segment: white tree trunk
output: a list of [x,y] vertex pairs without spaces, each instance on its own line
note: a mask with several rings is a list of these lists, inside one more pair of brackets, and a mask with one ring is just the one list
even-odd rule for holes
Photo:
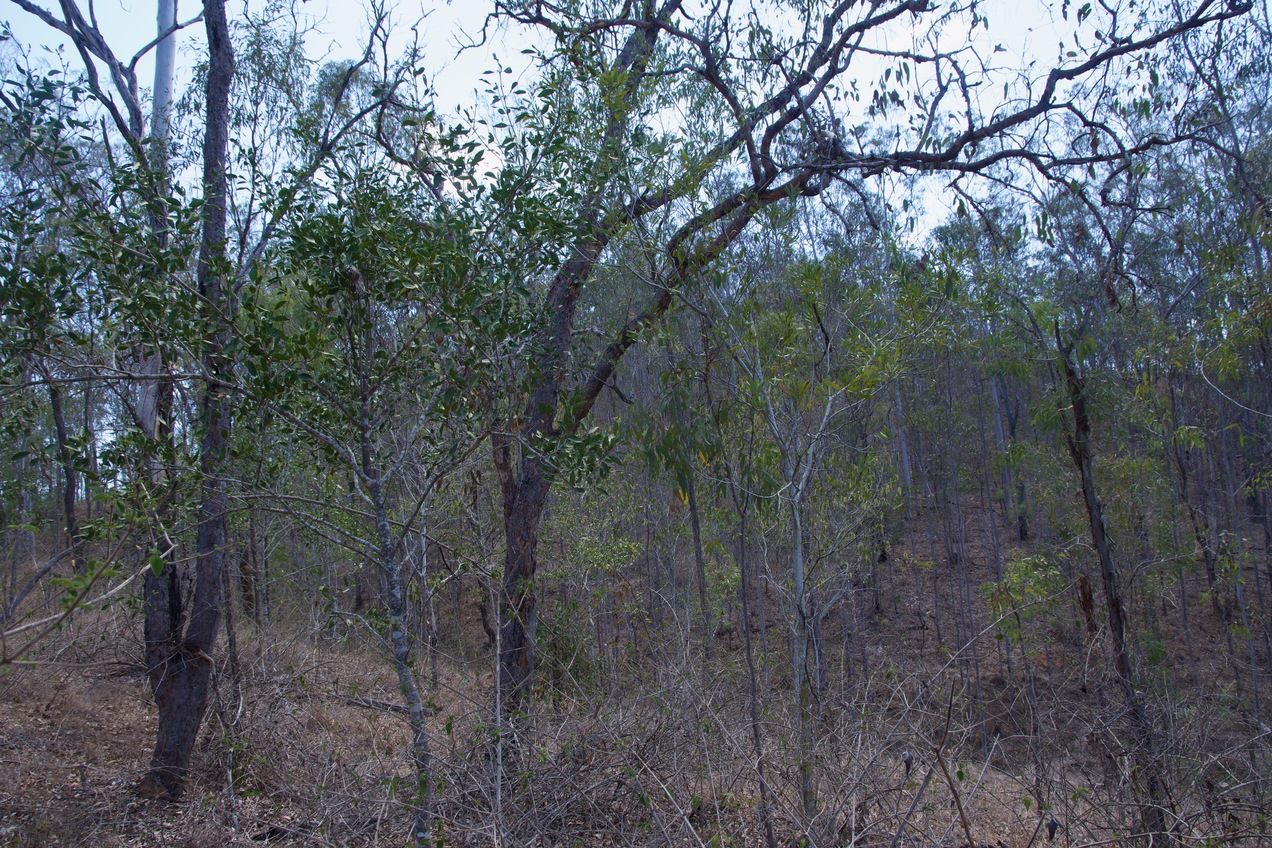
[[[157,147],[157,156],[163,157],[161,162],[156,162],[157,166],[162,165],[166,172],[166,149],[169,137],[175,61],[175,34],[169,34],[158,43],[155,50],[155,66],[151,131],[151,136]],[[157,0],[157,37],[172,32],[176,24],[176,9],[175,0]]]

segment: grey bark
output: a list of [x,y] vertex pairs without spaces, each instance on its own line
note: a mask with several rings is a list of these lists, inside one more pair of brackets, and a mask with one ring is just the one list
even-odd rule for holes
[[381,469],[374,460],[371,443],[371,415],[368,401],[364,399],[361,405],[359,423],[360,436],[361,472],[374,513],[379,565],[386,582],[389,617],[389,645],[391,658],[399,683],[399,689],[408,711],[411,730],[411,757],[416,775],[416,789],[413,807],[413,840],[420,848],[432,844],[433,829],[431,755],[423,702],[412,667],[414,643],[408,621],[408,577],[402,562],[395,554],[396,547],[389,521]]

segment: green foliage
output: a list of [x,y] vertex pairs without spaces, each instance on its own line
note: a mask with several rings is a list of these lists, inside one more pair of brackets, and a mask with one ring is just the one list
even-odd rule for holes
[[542,673],[541,682],[551,697],[584,700],[594,695],[603,681],[601,665],[593,645],[593,628],[589,626],[592,618],[579,598],[567,597],[554,604],[540,615],[537,630],[538,660]]
[[1037,624],[1057,614],[1057,604],[1062,602],[1066,582],[1058,566],[1045,554],[1015,556],[1005,564],[1003,580],[985,583],[980,589],[997,621],[996,630],[999,639],[1006,635],[1018,644],[1023,642],[1029,650],[1037,650],[1045,644],[1045,636]]

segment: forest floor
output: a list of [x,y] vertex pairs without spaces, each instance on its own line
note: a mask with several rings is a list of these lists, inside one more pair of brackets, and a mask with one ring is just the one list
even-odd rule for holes
[[[229,741],[222,705],[209,717],[186,798],[178,805],[142,799],[134,791],[148,761],[155,720],[147,684],[133,669],[119,670],[109,665],[27,667],[0,678],[0,846],[179,846],[183,848],[223,848],[263,844],[305,846],[402,844],[404,815],[389,786],[410,780],[404,721],[385,706],[397,703],[388,673],[358,674],[371,658],[350,652],[306,669],[303,677],[295,670],[244,686],[246,699],[267,697],[272,707],[239,719],[238,741]],[[614,781],[640,753],[624,746],[608,752],[596,724],[582,717],[591,732],[566,731],[595,750],[564,753],[573,768],[559,796],[590,787],[596,792],[569,824],[571,839],[542,845],[630,845],[615,829],[631,818],[633,803],[614,790]],[[691,825],[705,845],[717,834],[729,834],[731,845],[763,845],[763,836],[757,824],[753,786],[711,793],[708,787],[666,806],[665,815],[684,817],[683,836],[669,844],[699,845],[687,832]],[[1017,781],[990,770],[981,776],[974,812],[979,843],[1015,847],[1029,845]],[[912,832],[955,831],[929,844],[964,845],[949,817],[925,811],[911,823]],[[899,761],[887,764],[896,777],[891,792],[909,799],[918,780],[906,780]],[[445,844],[495,844],[472,834]],[[928,790],[948,801],[949,791]]]
[[[817,763],[822,845],[967,846],[1018,848],[1115,844],[1134,824],[1137,772],[1115,687],[1109,683],[1103,633],[1087,638],[1070,588],[1047,615],[1031,614],[1000,640],[982,587],[995,576],[994,556],[971,515],[966,564],[932,564],[934,545],[921,535],[894,549],[850,615],[828,616],[824,637],[832,673],[819,715]],[[134,790],[147,765],[156,720],[139,660],[137,613],[123,607],[82,616],[45,645],[39,662],[0,673],[0,846],[103,846],[205,848],[240,846],[384,846],[404,844],[411,773],[392,669],[371,647],[297,625],[289,640],[278,623],[268,651],[241,625],[237,668],[224,662],[185,798],[176,804],[140,799]],[[709,676],[686,644],[680,654],[636,656],[642,634],[632,631],[632,644],[592,668],[590,692],[546,699],[533,719],[531,760],[516,765],[523,777],[505,789],[492,778],[492,660],[488,648],[440,660],[430,720],[445,845],[610,845],[763,846],[743,642],[737,632],[724,634]],[[1242,678],[1227,649],[1228,632],[1206,604],[1195,578],[1180,596],[1167,585],[1145,593],[1137,618],[1152,621],[1150,650],[1161,650],[1143,672],[1160,696],[1154,706],[1181,844],[1271,844],[1264,801],[1269,730],[1252,721]],[[789,680],[778,656],[758,682],[767,699],[760,711],[778,844],[794,845],[798,776],[792,753]],[[753,631],[753,647],[784,639],[773,624],[766,634]],[[1177,606],[1192,604],[1190,631],[1180,631]],[[473,612],[467,624],[475,645],[483,639]],[[1051,841],[1045,825],[1054,815],[1059,829]]]

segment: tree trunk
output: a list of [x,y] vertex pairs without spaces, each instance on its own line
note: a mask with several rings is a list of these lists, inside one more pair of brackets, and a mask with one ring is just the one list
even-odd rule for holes
[[899,462],[902,475],[903,492],[906,503],[906,518],[914,518],[914,509],[912,493],[912,474],[908,443],[906,435],[901,395],[899,389],[899,383],[894,381],[892,385],[899,451]]
[[379,564],[386,581],[389,618],[389,646],[392,662],[398,678],[399,689],[408,711],[411,730],[411,757],[416,775],[416,790],[413,805],[413,842],[421,848],[431,844],[433,831],[431,755],[422,697],[412,669],[413,641],[408,621],[408,578],[402,563],[396,555],[383,487],[381,469],[372,459],[370,412],[364,398],[360,419],[360,433],[362,468],[374,512]]
[[27,527],[31,519],[32,499],[26,478],[30,462],[28,452],[29,441],[27,434],[23,433],[19,438],[17,444],[17,458],[15,462],[16,511],[12,544],[9,587],[5,603],[10,602],[16,597],[21,569],[33,558],[35,547],[34,533]]
[[1113,652],[1114,667],[1125,698],[1131,730],[1137,741],[1136,757],[1149,801],[1143,812],[1143,823],[1154,846],[1169,846],[1172,842],[1166,827],[1166,807],[1167,797],[1157,756],[1153,730],[1140,697],[1135,688],[1128,644],[1125,606],[1111,540],[1108,536],[1102,505],[1095,486],[1090,439],[1091,429],[1086,405],[1085,382],[1069,358],[1071,347],[1062,345],[1057,327],[1056,340],[1071,405],[1074,432],[1067,437],[1070,456],[1079,473],[1083,499],[1101,571]]
[[[792,574],[793,582],[792,597],[794,608],[792,659],[793,683],[797,697],[799,749],[798,768],[800,776],[800,789],[805,828],[809,827],[816,810],[814,749],[815,745],[815,732],[813,688],[816,678],[811,672],[808,655],[811,638],[811,621],[813,613],[806,584],[800,491],[792,490],[790,502]],[[794,477],[793,470],[785,476],[789,479]]]
[[[978,380],[977,391],[977,413],[982,455],[982,463],[989,525],[995,568],[995,579],[1001,584],[1005,578],[997,515],[994,509],[994,484],[986,433],[982,391]],[[1003,631],[1001,644],[1003,651],[1008,692],[1009,715],[1014,722],[1016,698],[1011,635]],[[1008,504],[1010,499],[1010,478],[1005,464],[1002,479],[1002,502],[1004,509],[1004,519],[1009,520]],[[1005,444],[999,415],[995,414],[997,448],[1001,451]],[[994,381],[991,376],[988,380],[992,389]]]
[[[149,669],[159,715],[157,739],[150,768],[141,785],[142,794],[173,799],[180,796],[200,724],[205,712],[223,601],[222,581],[227,529],[228,499],[226,485],[232,405],[229,390],[233,375],[227,351],[234,299],[225,274],[226,202],[226,158],[228,142],[229,99],[234,63],[224,0],[204,0],[204,15],[209,47],[209,64],[206,81],[206,120],[204,144],[202,235],[198,266],[200,304],[205,323],[205,386],[201,411],[200,471],[202,476],[200,513],[196,541],[195,590],[189,623],[181,635],[179,617],[169,616],[169,638],[156,647],[164,653]],[[175,571],[169,568],[169,581],[175,582]]]
[[712,640],[714,630],[711,612],[708,602],[707,593],[705,561],[701,536],[701,530],[697,498],[693,472],[690,470],[687,475],[687,497],[693,538],[697,587],[699,598],[702,623],[702,641],[704,653],[704,660],[708,665],[713,657]]
[[[155,48],[155,62],[151,135],[152,143],[156,145],[156,169],[166,184],[168,153],[167,147],[169,139],[175,63],[175,37],[170,34],[161,38]],[[157,0],[157,37],[172,32],[177,23],[176,0]]]
[[736,557],[739,569],[744,644],[748,673],[748,687],[752,743],[756,759],[755,767],[760,794],[759,816],[764,829],[767,848],[777,848],[772,821],[772,806],[771,793],[765,774],[765,757],[760,729],[760,712],[757,674],[753,653],[749,603],[750,592],[746,551],[747,539],[747,522],[750,494],[738,495],[736,486],[730,480],[730,485],[735,507],[739,517],[739,526]]
[[511,447],[507,436],[497,434],[491,438],[495,462],[501,480],[506,546],[500,605],[500,639],[499,681],[504,715],[511,717],[526,710],[530,702],[537,618],[534,585],[538,536],[550,484],[541,462],[527,451],[520,459],[515,480],[512,471]]
[[79,540],[79,532],[76,510],[77,473],[75,469],[69,443],[69,434],[63,407],[60,387],[55,383],[48,368],[42,366],[42,372],[46,381],[52,415],[54,420],[58,456],[63,476],[62,502],[67,540],[67,547],[72,549],[71,560],[74,573],[82,573],[84,566],[78,554]]
[[[998,377],[991,380],[996,410],[996,426],[1001,433],[1002,422],[1005,418],[1007,426],[1007,439],[1003,442],[1006,448],[1014,447],[1017,443],[1017,430],[1019,421],[1020,405],[1019,400],[1013,407],[1005,378]],[[1018,540],[1022,542],[1029,540],[1028,519],[1026,509],[1026,491],[1023,469],[1016,469],[1016,519]],[[1004,481],[1008,480],[1008,465],[1004,464]],[[1008,497],[1004,492],[1004,503]]]

